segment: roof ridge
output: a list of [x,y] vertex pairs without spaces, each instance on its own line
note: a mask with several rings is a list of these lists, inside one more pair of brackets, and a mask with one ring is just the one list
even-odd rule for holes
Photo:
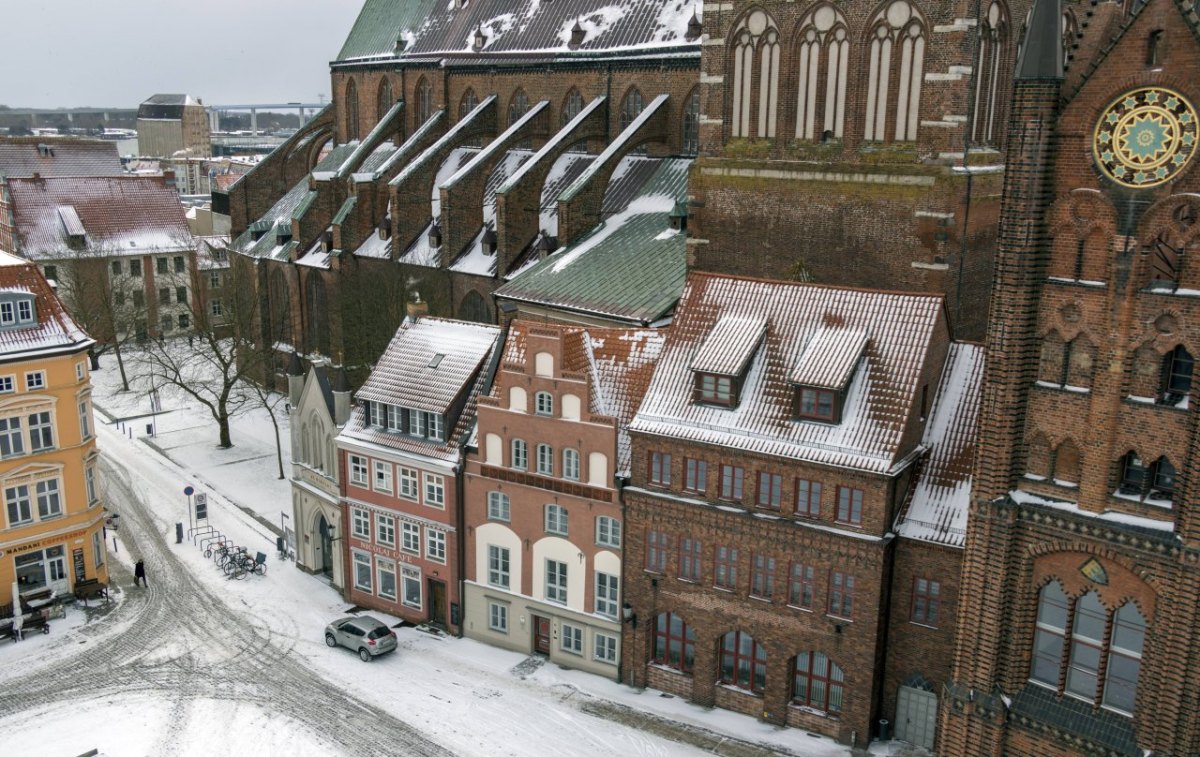
[[896,296],[909,296],[945,300],[945,295],[936,293],[911,290],[892,290],[850,286],[827,283],[805,282],[708,271],[693,270],[688,272],[689,281],[694,277],[702,277],[712,279],[737,280],[750,282],[818,289],[843,291]]

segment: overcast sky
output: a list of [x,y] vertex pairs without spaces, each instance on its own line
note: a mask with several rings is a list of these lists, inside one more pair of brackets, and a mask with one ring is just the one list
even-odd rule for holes
[[319,93],[329,97],[328,62],[336,56],[363,3],[357,0],[0,0],[4,61],[0,65],[0,104],[16,107],[69,107],[86,106],[133,107],[154,93],[187,93],[213,104],[241,104],[255,102],[316,102]]

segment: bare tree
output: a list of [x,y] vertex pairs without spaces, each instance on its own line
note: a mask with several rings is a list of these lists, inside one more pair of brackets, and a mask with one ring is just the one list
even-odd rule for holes
[[190,329],[187,335],[163,336],[148,340],[136,354],[139,367],[137,382],[150,387],[171,386],[189,396],[206,408],[218,426],[220,448],[233,447],[230,431],[230,419],[258,403],[258,395],[252,379],[263,374],[269,355],[253,339],[255,297],[249,281],[239,281],[239,269],[235,267],[228,272],[230,279],[225,288],[230,295],[223,299],[222,318],[216,319],[203,312],[199,296],[194,296],[186,303]]
[[252,390],[256,406],[260,407],[266,411],[272,424],[277,451],[278,479],[283,480],[286,476],[283,461],[281,435],[277,413],[285,403],[288,395],[272,391],[267,386],[254,381],[247,381],[248,387]]
[[52,267],[58,295],[77,323],[96,340],[96,345],[89,353],[92,370],[99,369],[99,357],[110,351],[114,354],[120,373],[123,390],[129,391],[129,379],[124,360],[124,351],[132,340],[146,337],[147,308],[141,256],[130,256],[104,243],[63,246],[39,261],[46,268]]

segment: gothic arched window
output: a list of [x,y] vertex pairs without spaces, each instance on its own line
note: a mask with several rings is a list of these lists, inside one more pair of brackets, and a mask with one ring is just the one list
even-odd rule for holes
[[808,13],[802,21],[798,39],[798,91],[796,133],[796,139],[817,140],[825,134],[836,139],[843,136],[847,71],[849,52],[849,37],[845,18],[839,10],[829,5],[821,5]]
[[925,22],[920,12],[906,0],[894,0],[876,14],[869,27],[869,42],[870,46],[867,99],[864,138],[868,141],[886,141],[890,133],[896,141],[912,141],[916,139],[926,37]]
[[699,86],[693,88],[685,100],[682,118],[681,152],[686,155],[698,155],[699,139],[700,97]]
[[345,93],[345,104],[347,131],[346,141],[350,141],[358,138],[359,130],[359,109],[357,87],[354,79],[349,79],[346,86]]
[[458,114],[459,121],[463,119],[473,111],[479,105],[479,100],[473,88],[468,87],[460,99]]
[[[738,23],[734,33],[733,62],[733,89],[731,123],[731,136],[736,137],[755,136],[772,139],[776,132],[780,51],[779,31],[774,19],[761,9],[755,9]],[[752,130],[751,116],[757,110],[757,130]]]
[[561,123],[565,125],[575,118],[582,110],[584,106],[584,101],[582,96],[577,88],[572,87],[568,92],[565,99],[561,113]]
[[631,125],[642,112],[644,105],[643,97],[639,89],[633,87],[627,93],[622,103],[619,120],[619,127],[622,132]]
[[326,300],[326,292],[324,283],[319,273],[314,272],[308,276],[306,289],[307,299],[306,335],[308,349],[327,356],[330,351],[328,321],[329,317]]
[[507,123],[509,127],[516,123],[528,110],[528,99],[526,93],[522,88],[518,88],[511,97],[508,110],[508,119]]
[[376,121],[382,120],[387,113],[395,103],[390,79],[385,76],[380,82],[377,94],[377,108]]
[[415,121],[414,128],[418,128],[428,120],[432,114],[432,108],[433,98],[432,87],[428,80],[423,77],[417,83],[415,94],[416,105],[415,114]]
[[979,27],[979,48],[977,62],[976,87],[972,126],[972,139],[984,143],[994,143],[996,123],[1001,122],[1000,113],[1002,106],[1000,83],[1002,76],[1001,62],[1007,45],[1009,24],[1007,11],[999,0],[992,0],[986,15]]

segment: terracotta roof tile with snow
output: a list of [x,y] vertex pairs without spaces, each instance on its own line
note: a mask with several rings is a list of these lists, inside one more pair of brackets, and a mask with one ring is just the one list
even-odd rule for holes
[[[364,384],[355,395],[356,407],[341,436],[347,439],[368,442],[392,448],[449,460],[458,460],[460,441],[474,423],[476,399],[490,379],[489,369],[499,356],[500,328],[496,326],[429,317],[403,323]],[[402,409],[404,418],[415,411],[440,416],[445,427],[440,439],[429,436],[409,435],[407,423],[393,423],[400,427],[389,431],[387,417],[372,417],[369,408],[372,404]]]
[[195,247],[184,212],[175,192],[164,184],[162,177],[121,176],[101,177],[11,178],[5,181],[16,234],[16,253],[33,260],[62,256],[67,250],[78,249],[71,237],[82,235],[86,249],[109,256],[151,254],[155,252],[189,250]]
[[26,326],[17,316],[13,325],[0,324],[0,362],[23,360],[62,353],[78,352],[94,343],[68,313],[38,268],[28,261],[0,249],[0,295],[7,293],[34,297],[32,318]]
[[[919,450],[912,430],[924,373],[949,339],[941,295],[880,292],[692,273],[688,279],[649,391],[630,429],[637,432],[881,474],[895,471]],[[799,378],[821,386],[844,385],[837,422],[797,419],[794,380]],[[702,371],[736,373],[731,406],[699,402]]]

